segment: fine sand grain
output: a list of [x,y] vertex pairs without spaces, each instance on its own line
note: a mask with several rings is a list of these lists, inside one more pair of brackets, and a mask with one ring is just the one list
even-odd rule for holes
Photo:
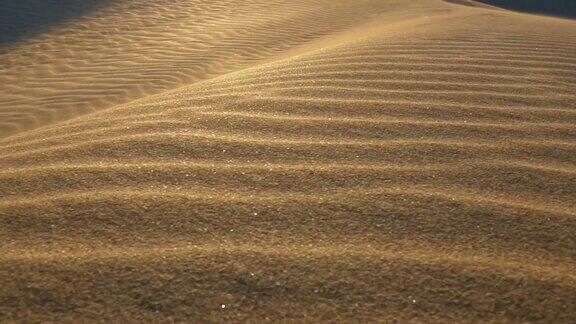
[[[27,0],[3,4],[2,15],[21,13],[36,24],[25,30],[0,24],[0,322],[183,321],[212,322],[237,321],[529,322],[576,323],[576,20],[533,14],[518,13],[493,6],[496,1],[438,0],[269,0],[87,1],[61,1],[61,14],[44,17],[39,0]],[[44,4],[58,12],[57,0]]]

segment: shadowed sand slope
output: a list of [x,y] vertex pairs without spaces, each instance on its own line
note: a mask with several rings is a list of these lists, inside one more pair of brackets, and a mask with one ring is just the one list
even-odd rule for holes
[[96,10],[110,3],[115,0],[41,0],[3,0],[0,10],[0,45],[4,46],[8,43],[18,41],[24,38],[36,35],[50,29],[51,27],[72,19],[80,19],[82,15],[86,14],[93,10]]
[[[0,142],[0,286],[0,320],[58,320],[199,321],[295,320],[300,321],[370,320],[410,322],[576,322],[576,26],[575,22],[439,1],[389,1],[339,2],[299,1],[295,4],[244,2],[220,8],[217,1],[174,1],[174,13],[219,20],[201,30],[206,39],[187,31],[196,28],[184,18],[180,32],[170,28],[144,29],[132,42],[144,50],[130,60],[127,49],[119,48],[107,66],[89,68],[93,61],[80,58],[81,49],[70,50],[71,59],[86,63],[40,82],[37,69],[15,54],[34,44],[34,38],[6,50],[4,55],[13,59],[0,76],[13,79],[3,112],[6,134]],[[115,83],[124,92],[155,74],[147,91],[106,102],[98,107],[91,101],[112,95]],[[163,11],[135,11],[132,17],[157,17]],[[79,21],[91,25],[99,20],[89,15]],[[156,54],[172,63],[152,63]],[[120,47],[131,43],[128,37],[117,39]],[[14,70],[30,76],[17,79]],[[78,110],[83,99],[89,108]],[[100,77],[103,85],[90,85]],[[94,95],[81,87],[103,93]]]

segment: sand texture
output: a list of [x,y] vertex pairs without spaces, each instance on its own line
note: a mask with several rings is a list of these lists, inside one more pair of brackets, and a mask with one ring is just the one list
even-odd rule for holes
[[497,7],[499,1],[435,0],[153,0],[68,1],[12,0],[5,3],[0,15],[13,18],[0,23],[0,292],[0,322],[227,322],[293,320],[297,322],[525,322],[576,323],[576,20],[542,15],[550,12],[521,13]]

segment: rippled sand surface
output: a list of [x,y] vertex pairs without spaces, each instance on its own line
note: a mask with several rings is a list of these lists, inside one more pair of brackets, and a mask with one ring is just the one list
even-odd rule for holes
[[[397,322],[535,322],[574,323],[576,317],[576,20],[513,12],[479,2],[460,0],[272,0],[9,1],[0,10],[1,16],[14,18],[0,26],[0,322],[162,321],[232,322],[293,320],[299,322],[368,321]],[[37,23],[24,32],[21,17]]]

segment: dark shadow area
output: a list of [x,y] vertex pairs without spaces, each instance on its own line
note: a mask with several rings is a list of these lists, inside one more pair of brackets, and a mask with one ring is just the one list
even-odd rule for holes
[[0,47],[8,43],[14,42],[39,33],[48,28],[63,21],[83,15],[90,11],[94,10],[107,5],[118,0],[0,0]]
[[576,18],[576,0],[478,0],[476,1],[503,8],[525,12],[529,12],[548,15],[552,15],[564,17]]

